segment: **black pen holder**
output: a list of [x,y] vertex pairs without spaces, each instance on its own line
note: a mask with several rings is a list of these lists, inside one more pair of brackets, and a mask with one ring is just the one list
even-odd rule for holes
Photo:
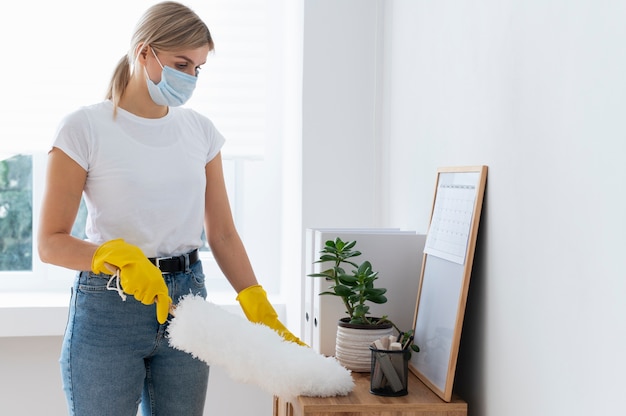
[[402,396],[408,394],[407,386],[408,382],[408,362],[411,354],[408,349],[402,350],[379,350],[370,346],[371,354],[371,374],[370,393],[382,396]]

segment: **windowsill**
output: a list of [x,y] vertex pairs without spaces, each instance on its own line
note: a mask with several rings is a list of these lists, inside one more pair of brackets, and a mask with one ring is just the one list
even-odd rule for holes
[[6,292],[0,294],[0,323],[0,337],[52,336],[63,335],[67,318],[69,298],[69,293]]
[[[70,294],[50,292],[46,293],[26,292],[0,292],[0,334],[0,338],[7,337],[54,336],[62,336],[66,326]],[[230,312],[244,316],[232,293],[214,293],[210,294],[208,300],[223,307]],[[284,304],[272,302],[280,316],[284,313]]]

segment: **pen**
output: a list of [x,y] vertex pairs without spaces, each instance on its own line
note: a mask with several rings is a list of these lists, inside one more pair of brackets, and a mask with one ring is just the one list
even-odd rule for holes
[[415,336],[411,336],[407,338],[402,346],[402,348],[403,350],[407,348],[411,341],[413,341],[414,337]]

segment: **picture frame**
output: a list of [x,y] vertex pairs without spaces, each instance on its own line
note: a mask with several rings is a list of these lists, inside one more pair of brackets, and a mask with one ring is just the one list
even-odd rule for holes
[[438,169],[429,226],[424,251],[413,324],[415,342],[420,348],[420,352],[411,355],[408,368],[425,384],[443,400],[449,402],[451,398],[469,285],[487,177],[487,165],[474,166],[446,167]]

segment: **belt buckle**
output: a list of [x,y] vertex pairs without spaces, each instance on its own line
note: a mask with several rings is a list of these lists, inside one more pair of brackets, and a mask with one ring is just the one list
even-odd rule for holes
[[184,269],[185,271],[189,270],[190,264],[190,253],[186,253],[181,257],[183,257],[184,263]]
[[161,262],[167,261],[178,260],[178,268],[180,268],[182,262],[183,270],[188,270],[190,266],[190,253],[186,253],[179,256],[163,257],[156,257],[154,260],[155,266],[164,273],[170,273],[169,271],[165,271],[161,270]]
[[163,272],[163,270],[161,270],[161,261],[165,261],[170,260],[174,257],[156,257],[155,260],[155,264],[157,268]]

